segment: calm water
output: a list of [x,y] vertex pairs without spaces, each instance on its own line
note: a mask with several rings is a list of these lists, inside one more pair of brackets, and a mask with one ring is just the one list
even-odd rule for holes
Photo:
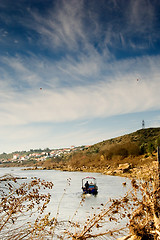
[[[49,204],[47,211],[51,212],[52,216],[56,216],[58,206],[60,203],[59,214],[59,221],[67,221],[71,219],[78,208],[78,212],[74,219],[79,221],[83,221],[88,216],[93,215],[93,208],[99,207],[102,203],[104,204],[111,198],[119,197],[124,195],[127,190],[130,186],[130,180],[123,178],[115,176],[111,176],[103,175],[99,173],[72,172],[67,172],[52,170],[28,170],[26,171],[20,168],[0,168],[0,177],[7,173],[11,174],[14,176],[27,177],[27,180],[20,180],[23,181],[28,181],[35,177],[43,179],[47,181],[52,181],[54,185],[53,189],[50,191],[51,195],[51,201]],[[98,192],[97,196],[87,195],[84,203],[82,207],[78,207],[80,202],[82,198],[82,192],[81,188],[82,178],[87,176],[91,176],[97,178]],[[71,179],[70,186],[68,185],[67,180],[69,178]],[[128,184],[124,187],[122,182],[126,182]],[[64,189],[66,189],[64,196],[63,197]],[[49,190],[46,191],[49,192]]]

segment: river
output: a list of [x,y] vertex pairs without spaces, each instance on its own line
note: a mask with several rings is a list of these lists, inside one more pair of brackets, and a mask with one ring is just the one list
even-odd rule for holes
[[[11,174],[17,177],[26,177],[28,178],[20,181],[28,181],[35,177],[43,179],[47,181],[52,181],[54,185],[52,190],[50,191],[51,195],[51,200],[48,207],[47,211],[51,212],[52,216],[56,216],[57,210],[59,206],[59,211],[58,220],[63,221],[67,221],[73,218],[79,221],[84,221],[88,215],[89,217],[93,212],[93,208],[95,209],[104,204],[111,198],[116,198],[124,195],[130,187],[130,180],[125,178],[114,176],[109,176],[98,173],[76,172],[71,172],[52,170],[24,170],[21,168],[0,168],[0,176],[3,176],[5,174]],[[97,179],[98,190],[98,194],[95,196],[91,195],[87,195],[84,202],[82,207],[78,207],[80,202],[82,198],[82,189],[81,191],[82,178],[87,176],[91,176]],[[70,185],[68,185],[67,179],[70,179]],[[78,212],[75,217],[74,215],[78,208]],[[122,184],[126,182],[125,186]],[[64,193],[65,188],[65,195]]]

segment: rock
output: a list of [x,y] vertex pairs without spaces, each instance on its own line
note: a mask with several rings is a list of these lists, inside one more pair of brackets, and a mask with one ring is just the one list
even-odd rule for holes
[[111,171],[107,171],[106,174],[110,175],[113,174],[113,171],[109,170]]
[[128,171],[132,166],[130,163],[127,163],[123,164],[119,164],[118,170],[122,170],[124,172]]
[[123,172],[123,170],[121,169],[117,169],[119,170],[114,170],[114,172],[112,173],[117,174],[122,174]]

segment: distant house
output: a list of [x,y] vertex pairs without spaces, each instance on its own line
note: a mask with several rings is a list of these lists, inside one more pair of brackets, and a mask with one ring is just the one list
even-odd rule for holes
[[19,159],[19,154],[14,154],[13,156],[13,160],[15,160]]
[[56,151],[51,151],[50,154],[54,154],[55,152]]

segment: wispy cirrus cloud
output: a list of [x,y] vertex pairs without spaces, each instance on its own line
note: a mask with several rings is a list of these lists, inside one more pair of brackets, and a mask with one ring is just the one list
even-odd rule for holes
[[48,16],[42,16],[37,13],[30,10],[30,13],[32,17],[33,23],[33,25],[30,25],[30,22],[26,22],[30,29],[30,27],[40,34],[41,39],[43,40],[43,44],[48,44],[49,41],[52,45],[50,47],[54,49],[58,47],[63,48],[63,49],[67,47],[70,50],[77,50],[79,42],[83,41],[83,45],[86,41],[87,43],[86,36],[84,26],[83,17],[84,19],[84,5],[82,0],[78,2],[78,5],[76,0],[66,1],[61,0],[57,2],[55,6],[48,12]]
[[153,27],[155,23],[156,17],[156,12],[155,5],[148,1],[144,0],[139,1],[137,0],[133,1],[133,0],[129,2],[128,8],[127,10],[129,14],[127,14],[127,17],[129,21],[128,24],[129,28],[132,28],[135,33],[138,32],[139,34],[142,33],[148,33],[148,30],[152,30]]
[[[76,54],[79,50],[83,53],[91,55],[92,52],[99,51],[106,56],[111,57],[115,54],[112,48],[117,49],[126,49],[130,48],[133,50],[144,49],[148,49],[149,44],[152,44],[158,36],[157,32],[155,29],[157,17],[157,13],[156,4],[146,0],[136,1],[131,0],[126,3],[126,1],[112,1],[108,2],[100,1],[98,4],[96,0],[89,3],[84,0],[79,1],[75,0],[63,1],[65,0],[60,0],[51,5],[50,9],[45,10],[43,14],[35,8],[31,8],[29,3],[25,10],[25,13],[20,2],[13,5],[13,9],[17,11],[19,10],[21,13],[18,17],[12,13],[10,19],[6,19],[10,17],[5,12],[3,19],[6,25],[13,22],[18,23],[18,28],[22,29],[24,27],[26,28],[26,32],[22,32],[21,36],[16,34],[14,41],[23,46],[22,41],[27,40],[29,45],[35,45],[35,39],[37,45],[43,49],[49,49],[55,53],[61,53],[62,56],[69,53]],[[7,32],[8,40],[11,36],[13,41],[13,30],[12,35],[4,29],[3,31]],[[138,39],[135,45],[135,38]],[[3,3],[3,7],[8,5]]]
[[[3,125],[26,124],[39,122],[59,122],[72,121],[80,119],[101,118],[116,115],[142,111],[159,109],[159,103],[160,99],[159,94],[160,83],[158,78],[159,74],[159,65],[158,67],[159,57],[151,57],[147,59],[138,58],[135,65],[134,60],[119,62],[121,63],[115,62],[112,68],[116,71],[114,76],[105,77],[105,74],[101,73],[101,81],[93,84],[87,84],[83,86],[76,86],[55,88],[50,85],[50,89],[44,87],[41,91],[37,86],[37,89],[30,89],[27,91],[16,91],[6,92],[6,96],[9,94],[10,98],[5,97],[5,101],[1,101],[1,124]],[[47,79],[47,81],[52,83],[53,79]],[[139,79],[137,82],[137,71]],[[65,78],[65,74],[60,76]],[[4,100],[4,95],[0,97]]]

